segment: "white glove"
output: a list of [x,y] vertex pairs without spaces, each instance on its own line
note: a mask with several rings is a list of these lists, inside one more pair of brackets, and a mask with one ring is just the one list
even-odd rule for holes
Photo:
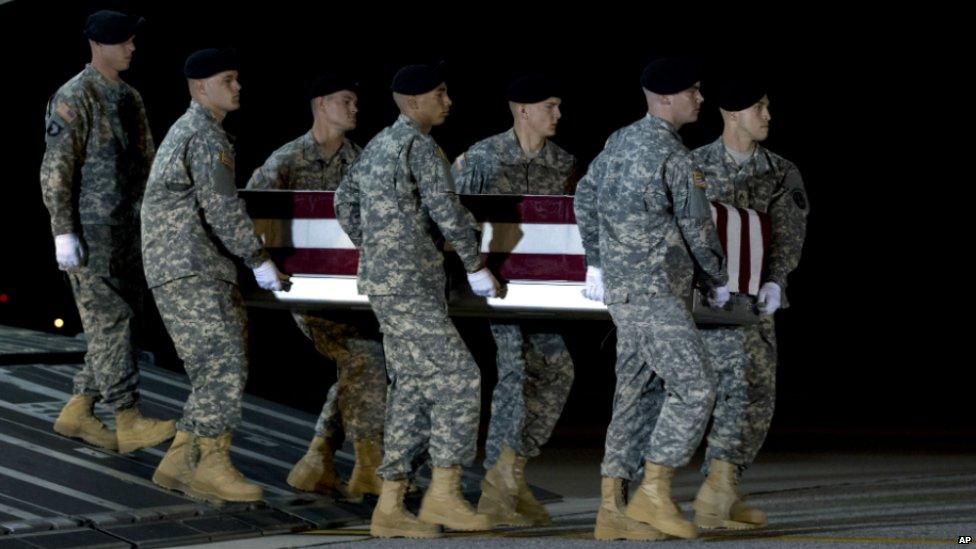
[[259,287],[266,290],[275,291],[280,291],[284,288],[282,282],[289,280],[289,277],[279,272],[273,261],[269,259],[264,262],[258,267],[252,270]]
[[602,272],[601,268],[588,266],[586,272],[586,279],[584,288],[582,290],[582,294],[586,299],[603,302],[604,298],[604,287],[602,277]]
[[56,259],[59,266],[62,270],[67,269],[74,269],[85,265],[87,260],[87,255],[83,244],[77,235],[71,233],[55,236]]
[[473,292],[475,294],[482,297],[495,297],[499,294],[501,289],[500,285],[488,268],[483,268],[473,273],[467,273],[467,278]]
[[759,311],[764,315],[771,315],[780,308],[781,302],[781,287],[775,282],[770,281],[763,284],[758,294],[758,301]]
[[730,299],[731,295],[727,285],[724,285],[719,287],[714,287],[709,291],[708,302],[709,306],[713,308],[722,308],[727,304]]

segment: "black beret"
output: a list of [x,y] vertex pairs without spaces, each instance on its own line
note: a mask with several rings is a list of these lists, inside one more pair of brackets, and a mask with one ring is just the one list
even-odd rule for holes
[[431,91],[446,81],[444,63],[434,65],[411,65],[401,68],[394,77],[391,88],[393,92],[408,95],[420,95]]
[[328,95],[343,90],[358,92],[358,83],[346,76],[333,73],[323,73],[316,78],[308,88],[308,96],[309,100]]
[[102,44],[119,44],[134,36],[145,23],[145,18],[109,10],[102,10],[92,14],[87,18],[83,34],[89,39]]
[[743,78],[736,78],[732,77],[721,81],[718,86],[718,104],[720,108],[726,111],[733,112],[744,110],[756,104],[767,93],[765,85],[757,79]]
[[681,92],[691,87],[700,80],[700,66],[694,59],[683,57],[675,58],[662,58],[649,63],[644,69],[641,76],[641,85],[647,90],[660,95],[669,95]]
[[236,50],[232,49],[221,49],[210,48],[197,51],[190,55],[186,60],[184,67],[184,74],[186,78],[195,79],[204,79],[224,71],[234,70],[238,70],[239,66]]
[[557,82],[540,74],[530,74],[515,79],[508,85],[507,96],[508,100],[515,103],[531,104],[541,102],[553,97],[561,98],[563,92]]

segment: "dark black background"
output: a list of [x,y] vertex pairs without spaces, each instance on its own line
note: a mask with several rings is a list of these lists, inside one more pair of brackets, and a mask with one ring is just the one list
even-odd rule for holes
[[[473,142],[508,128],[512,124],[503,95],[505,80],[519,70],[540,68],[568,84],[557,142],[588,164],[612,131],[641,117],[645,109],[637,78],[645,62],[660,54],[693,53],[711,62],[763,71],[771,80],[772,130],[766,146],[795,162],[805,178],[812,210],[803,261],[789,282],[791,309],[778,313],[780,348],[777,411],[769,446],[814,447],[825,445],[931,447],[971,447],[974,437],[971,359],[955,350],[968,322],[944,312],[966,280],[968,249],[953,243],[961,235],[939,215],[954,201],[956,183],[933,167],[950,163],[946,136],[929,122],[951,119],[952,100],[937,98],[942,80],[929,74],[937,57],[918,54],[910,34],[882,34],[877,27],[848,15],[805,13],[761,20],[751,14],[672,14],[645,7],[603,12],[496,8],[498,13],[414,3],[391,7],[285,2],[250,5],[215,2],[53,2],[17,0],[0,6],[0,51],[4,52],[2,155],[0,295],[0,323],[56,332],[52,319],[65,318],[64,334],[81,330],[68,287],[55,265],[47,213],[41,201],[37,174],[43,150],[43,114],[47,98],[89,60],[88,46],[79,32],[87,13],[108,7],[143,14],[151,24],[138,38],[134,66],[122,76],[143,94],[157,144],[189,102],[181,70],[186,54],[203,47],[235,46],[241,54],[242,109],[228,117],[225,127],[237,136],[239,186],[273,149],[303,133],[312,124],[303,86],[319,69],[340,69],[357,74],[361,82],[359,126],[350,136],[362,145],[397,115],[387,89],[394,71],[403,64],[447,59],[452,67],[448,90],[455,103],[451,118],[432,133],[452,159]],[[335,373],[301,336],[285,312],[251,311],[251,392],[316,412]],[[609,417],[613,385],[613,339],[609,322],[560,322],[576,361],[577,380],[553,443],[599,446]],[[458,323],[483,368],[485,393],[493,387],[493,346],[483,320]],[[699,122],[681,130],[690,148],[710,142],[720,133],[721,119],[708,99]],[[164,332],[150,314],[149,342],[165,366],[179,368]]]

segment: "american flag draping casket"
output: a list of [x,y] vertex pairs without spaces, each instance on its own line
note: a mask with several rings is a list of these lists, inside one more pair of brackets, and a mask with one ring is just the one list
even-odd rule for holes
[[[465,195],[460,198],[482,227],[481,251],[489,267],[509,283],[506,298],[481,299],[469,294],[466,283],[452,283],[464,276],[449,276],[451,313],[461,315],[571,317],[606,317],[606,306],[581,296],[586,271],[584,252],[573,209],[573,196]],[[367,297],[358,294],[356,287],[358,253],[335,219],[332,191],[241,191],[251,217],[278,267],[293,277],[290,292],[257,292],[249,296],[250,303],[297,308],[368,308]],[[762,280],[765,250],[769,240],[769,219],[765,214],[717,203],[711,208],[721,238],[728,254],[731,291],[755,296]],[[739,323],[756,321],[751,305],[740,299],[736,301],[739,311],[703,311],[707,322]],[[448,266],[460,266],[448,247]]]

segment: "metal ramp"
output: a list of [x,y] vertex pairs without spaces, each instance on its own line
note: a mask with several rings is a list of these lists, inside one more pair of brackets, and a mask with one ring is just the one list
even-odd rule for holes
[[[233,440],[232,457],[241,472],[264,487],[266,500],[256,504],[228,504],[218,507],[158,487],[149,480],[167,445],[124,455],[92,447],[54,433],[51,427],[65,401],[70,397],[72,378],[81,366],[85,344],[83,340],[0,326],[0,549],[28,547],[158,547],[218,541],[368,523],[373,501],[354,503],[292,490],[285,482],[288,471],[304,453],[314,427],[315,416],[247,394],[243,408],[243,421]],[[189,391],[186,376],[153,366],[145,359],[141,365],[141,408],[152,417],[177,418]],[[462,488],[469,500],[478,498],[481,475],[466,471]],[[347,478],[354,462],[349,450],[336,453],[336,469]],[[111,412],[96,406],[96,414],[111,427],[115,422]],[[557,494],[536,490],[542,501],[558,501]],[[415,497],[407,504],[416,508],[420,501]]]

